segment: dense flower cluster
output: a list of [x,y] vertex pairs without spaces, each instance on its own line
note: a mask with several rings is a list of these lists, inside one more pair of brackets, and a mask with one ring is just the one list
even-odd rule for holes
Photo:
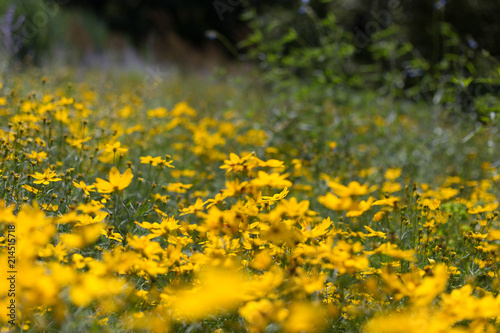
[[[364,169],[354,174],[328,169],[318,177],[310,160],[287,157],[282,147],[269,145],[270,132],[246,125],[230,110],[220,117],[203,116],[186,102],[144,110],[143,101],[136,96],[111,90],[100,94],[82,83],[77,92],[57,88],[20,94],[15,81],[0,89],[0,193],[1,265],[7,263],[8,249],[6,239],[9,225],[16,226],[16,263],[19,278],[16,287],[17,315],[15,325],[27,331],[143,331],[162,332],[183,330],[260,332],[267,330],[291,332],[363,330],[367,332],[493,332],[500,329],[500,227],[498,217],[498,170],[484,163],[482,178],[471,180],[448,176],[433,184],[410,184],[397,166],[386,170]],[[8,280],[0,280],[1,309],[8,308]],[[11,328],[6,310],[0,312],[0,325],[7,330]],[[329,142],[329,154],[335,154],[336,142]]]

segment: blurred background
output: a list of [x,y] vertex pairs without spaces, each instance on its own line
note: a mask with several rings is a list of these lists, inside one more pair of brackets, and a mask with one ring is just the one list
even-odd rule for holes
[[298,108],[304,105],[320,106],[327,101],[340,105],[345,104],[354,92],[424,101],[453,112],[466,112],[482,123],[489,123],[500,109],[500,46],[495,37],[500,35],[500,1],[447,0],[300,0],[261,1],[257,0],[0,0],[0,72],[4,73],[30,66],[49,68],[64,66],[109,68],[119,70],[130,68],[148,71],[150,64],[162,68],[174,68],[195,73],[205,73],[253,70],[263,88]]
[[[437,22],[447,22],[457,38],[472,49],[483,50],[496,57],[500,55],[500,44],[494,38],[500,34],[500,20],[496,19],[500,11],[500,1],[446,0],[418,0],[408,1],[386,0],[375,1],[361,0],[313,1],[281,0],[277,1],[213,0],[0,0],[0,40],[1,56],[39,65],[49,61],[82,65],[121,61],[127,63],[139,60],[174,63],[182,66],[211,67],[214,63],[243,60],[249,50],[240,46],[256,30],[256,20],[270,28],[276,25],[291,27],[302,33],[306,43],[313,44],[321,35],[306,18],[312,14],[321,19],[332,13],[336,19],[335,24],[351,35],[361,48],[372,42],[371,35],[381,30],[397,24],[400,35],[414,47],[424,59],[435,64],[444,56],[443,37]],[[362,50],[356,54],[356,59],[362,63],[370,61],[374,54]]]

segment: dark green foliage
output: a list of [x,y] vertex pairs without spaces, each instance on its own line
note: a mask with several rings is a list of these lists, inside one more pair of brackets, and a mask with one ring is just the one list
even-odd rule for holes
[[[454,114],[471,113],[482,123],[490,123],[495,117],[495,85],[500,78],[498,71],[494,69],[499,67],[498,61],[487,50],[481,49],[473,37],[460,35],[453,24],[446,21],[444,15],[445,5],[422,3],[432,14],[431,32],[432,45],[416,45],[415,27],[404,21],[411,15],[406,11],[408,7],[397,1],[390,1],[373,9],[365,9],[370,13],[351,29],[338,13],[351,13],[341,6],[341,1],[323,1],[319,7],[315,1],[288,7],[273,6],[262,12],[250,8],[243,16],[252,29],[252,35],[239,45],[248,51],[248,56],[258,62],[264,78],[274,89],[296,105],[306,102],[315,105],[322,105],[326,100],[342,106],[346,93],[374,91],[377,96],[386,96],[392,99],[410,99],[436,105]],[[421,21],[425,28],[419,30],[423,36],[428,34],[426,20]],[[429,47],[435,51],[428,53]]]

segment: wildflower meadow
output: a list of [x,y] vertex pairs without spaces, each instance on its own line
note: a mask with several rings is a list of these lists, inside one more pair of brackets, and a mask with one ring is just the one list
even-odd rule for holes
[[499,124],[500,58],[493,31],[499,31],[493,2],[311,1],[212,1],[149,1],[7,0],[0,5],[0,332],[215,332],[284,333],[315,332],[417,333],[500,332],[500,137]]
[[[372,114],[369,107],[352,116],[348,127],[338,116],[348,111],[325,105],[329,118],[328,135],[320,146],[317,139],[291,144],[266,112],[255,111],[250,122],[240,104],[213,109],[213,98],[228,83],[212,82],[203,94],[186,94],[173,82],[158,88],[157,95],[167,93],[168,97],[144,99],[129,93],[123,78],[102,78],[105,90],[89,84],[100,75],[94,72],[76,81],[66,72],[43,77],[31,72],[3,80],[0,99],[1,129],[1,261],[4,274],[0,318],[4,332],[13,329],[31,332],[160,332],[179,331],[202,332],[304,332],[315,331],[414,332],[496,332],[500,326],[499,266],[500,232],[498,217],[498,170],[488,161],[478,161],[477,147],[490,140],[485,131],[461,146],[468,151],[462,165],[447,165],[425,182],[412,181],[426,165],[388,165],[372,141],[411,145],[412,135],[422,124],[410,114]],[[250,92],[236,92],[219,98],[238,100]],[[455,128],[449,135],[462,139],[464,134]],[[346,144],[345,137],[352,134],[353,140]]]

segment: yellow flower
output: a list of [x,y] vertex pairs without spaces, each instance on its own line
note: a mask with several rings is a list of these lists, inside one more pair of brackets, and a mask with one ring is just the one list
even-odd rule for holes
[[120,142],[115,142],[117,143],[110,144],[106,144],[105,147],[104,152],[111,152],[121,154],[119,153],[124,153],[128,151],[128,148],[120,148],[121,144]]
[[165,203],[168,201],[168,197],[167,195],[163,195],[163,197],[161,194],[157,193],[154,195],[154,199],[152,199],[156,202],[159,201]]
[[153,166],[157,166],[162,160],[162,158],[160,156],[152,158],[154,157],[150,156],[146,156],[144,157],[140,157],[141,163],[142,164],[150,164]]
[[391,181],[393,181],[397,178],[400,177],[401,173],[401,168],[397,168],[393,169],[388,169],[385,174],[385,178]]
[[87,184],[83,181],[79,181],[81,182],[77,183],[74,181],[73,180],[73,185],[78,188],[82,189],[86,195],[90,195],[89,191],[90,192],[95,192],[94,187],[95,189],[95,185],[85,185]]
[[166,108],[162,107],[161,107],[147,111],[148,117],[151,118],[162,118],[166,117],[168,113],[167,112]]
[[369,187],[368,184],[361,185],[359,182],[355,181],[351,182],[346,186],[339,183],[333,181],[329,181],[328,186],[332,189],[334,193],[341,197],[355,196],[359,196],[367,194],[374,191],[377,187],[375,186]]
[[285,332],[309,332],[321,328],[325,323],[324,319],[326,315],[325,309],[318,305],[314,305],[310,303],[302,302],[293,302],[290,307],[290,313],[283,326]]
[[397,248],[399,247],[395,244],[392,244],[389,242],[381,245],[377,248],[372,251],[365,251],[366,254],[382,253],[383,254],[390,256],[394,258],[401,259],[409,261],[414,261],[415,259],[415,250],[402,250]]
[[344,197],[340,198],[336,196],[330,192],[329,192],[324,196],[319,196],[318,199],[319,203],[328,208],[332,210],[339,211],[350,209],[348,208],[351,207],[352,201],[353,200],[349,197]]
[[392,193],[400,191],[402,188],[401,184],[394,182],[385,182],[382,187],[381,191],[384,193]]
[[283,207],[284,211],[291,217],[295,217],[304,216],[308,211],[310,202],[307,200],[302,201],[298,203],[296,198],[292,197],[289,201],[284,199],[280,202],[280,206]]
[[39,152],[33,151],[31,153],[26,155],[26,157],[31,159],[35,159],[39,162],[43,162],[41,161],[47,159],[47,153],[42,151],[43,152]]
[[247,166],[243,164],[249,159],[249,158],[253,156],[253,153],[245,156],[241,158],[237,155],[233,153],[230,153],[229,160],[224,160],[224,165],[221,166],[220,169],[227,169],[227,173],[234,172],[238,172],[244,170]]
[[26,189],[26,190],[35,194],[38,194],[39,190],[28,185],[22,185],[22,187]]
[[262,202],[272,204],[286,197],[289,192],[288,188],[286,186],[282,191],[282,192],[275,194],[271,197],[272,196],[262,196]]
[[117,278],[105,276],[100,276],[90,273],[86,273],[83,275],[79,275],[77,279],[72,284],[69,294],[72,301],[75,305],[83,307],[89,305],[94,299],[101,299],[109,297],[114,297],[125,291],[126,287],[126,283],[122,280]]
[[386,271],[382,273],[382,278],[390,290],[392,290],[395,294],[395,299],[399,300],[405,297],[409,297],[409,301],[417,307],[430,305],[437,296],[445,290],[448,279],[448,269],[446,265],[442,264],[438,264],[433,267],[430,275],[422,277],[420,270],[416,269],[408,273],[400,274],[400,279],[396,275]]
[[204,201],[200,198],[198,198],[194,205],[192,205],[186,208],[178,210],[181,212],[180,216],[187,214],[190,214],[195,213],[203,209],[206,202],[202,202]]
[[238,304],[243,301],[246,290],[248,290],[248,285],[243,276],[234,271],[218,269],[205,270],[200,277],[201,283],[192,289],[179,291],[173,298],[174,312],[175,317],[185,319],[192,320],[201,319],[210,315],[214,315],[237,308]]
[[441,203],[441,201],[437,199],[424,199],[423,201],[422,199],[421,205],[425,207],[426,206],[432,211],[433,211],[439,208]]
[[358,203],[357,201],[353,202],[353,203],[349,209],[349,212],[345,215],[348,217],[354,217],[362,215],[365,212],[370,209],[373,202],[374,202],[374,198],[370,196],[368,200],[364,200]]
[[34,181],[35,184],[41,184],[46,185],[50,183],[48,182],[54,182],[59,181],[62,179],[56,177],[56,172],[49,169],[45,169],[43,173],[34,172],[36,173],[30,175],[37,180]]
[[266,270],[271,264],[273,260],[271,255],[270,255],[269,251],[265,250],[255,255],[255,256],[250,265],[253,268],[257,270]]
[[86,214],[80,215],[77,218],[79,222],[74,225],[77,226],[75,227],[88,225],[101,222],[108,216],[108,212],[98,212],[96,216],[95,217],[91,217],[91,216]]
[[133,176],[131,169],[128,169],[121,175],[117,168],[113,167],[109,174],[109,181],[104,180],[97,177],[95,185],[99,193],[107,193],[118,192],[124,189],[129,186],[132,180]]
[[262,171],[258,171],[258,177],[252,180],[251,184],[259,187],[266,186],[281,188],[290,187],[293,185],[291,181],[285,179],[290,175],[288,173],[281,175],[277,173],[268,174]]
[[208,209],[213,206],[221,202],[227,197],[226,194],[222,193],[217,193],[214,199],[209,199],[205,202],[208,203],[209,203],[206,208]]
[[370,233],[366,236],[369,237],[382,237],[384,240],[386,237],[386,233],[378,231],[373,230],[371,227],[367,226],[365,226],[365,229]]
[[480,206],[480,205],[475,208],[472,208],[468,210],[468,213],[471,214],[479,214],[485,212],[489,212],[493,211],[498,207],[498,203],[491,203],[484,206],[485,207]]
[[258,301],[251,301],[242,306],[239,310],[240,315],[244,318],[247,323],[248,327],[247,327],[250,333],[257,332],[264,332],[270,321],[281,321],[288,316],[288,312],[286,309],[282,308],[283,302],[279,302],[279,301],[274,304],[267,299],[262,299]]
[[90,136],[88,136],[82,139],[73,139],[69,138],[65,140],[70,144],[70,146],[75,147],[78,149],[81,149],[84,143],[92,139],[92,137]]
[[59,234],[60,240],[66,247],[69,250],[73,250],[77,248],[82,248],[86,246],[95,242],[100,237],[101,231],[103,227],[102,223],[95,223],[73,229],[73,233]]
[[375,201],[372,204],[372,206],[381,205],[394,207],[396,204],[396,203],[400,201],[401,199],[397,197],[391,197],[387,198]]
[[175,183],[170,183],[167,187],[167,191],[170,192],[182,193],[186,193],[188,191],[186,190],[190,188],[194,185],[191,184]]
[[488,240],[492,241],[495,240],[500,240],[500,230],[491,230],[490,232],[489,230],[488,236]]
[[175,105],[173,110],[171,112],[171,116],[174,117],[179,117],[185,115],[192,117],[195,117],[197,113],[194,109],[189,106],[186,102],[180,102]]

